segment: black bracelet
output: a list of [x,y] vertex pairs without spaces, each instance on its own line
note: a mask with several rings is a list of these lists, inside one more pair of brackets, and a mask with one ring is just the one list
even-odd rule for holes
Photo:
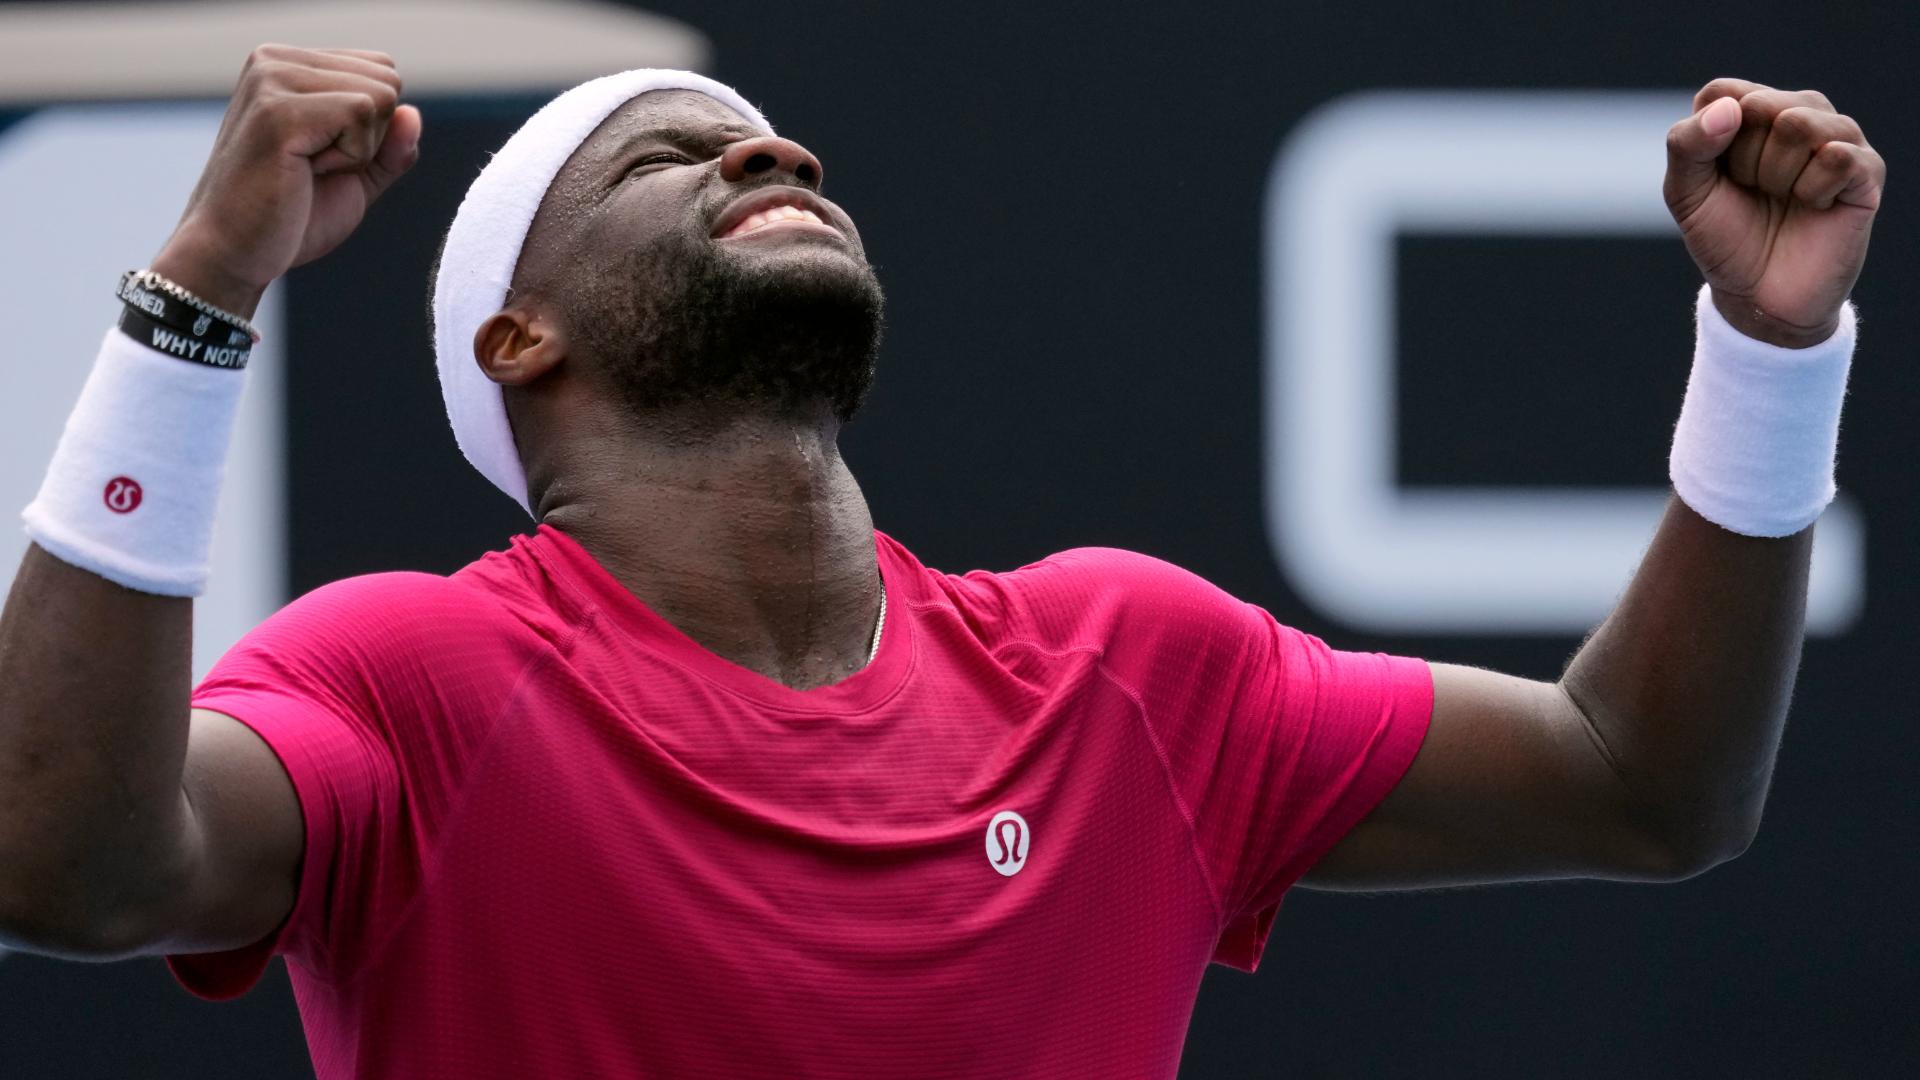
[[250,346],[259,339],[250,324],[196,299],[165,279],[146,271],[127,271],[120,279],[117,295],[128,308],[137,310],[150,320],[188,337],[220,346],[234,346],[245,342]]
[[182,332],[176,327],[150,317],[146,309],[129,300],[119,320],[119,329],[135,341],[177,358],[213,367],[240,370],[248,366],[253,340],[238,328],[226,327],[205,338]]

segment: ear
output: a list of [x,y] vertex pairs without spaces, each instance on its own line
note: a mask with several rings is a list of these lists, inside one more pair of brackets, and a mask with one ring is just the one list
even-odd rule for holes
[[567,349],[565,336],[557,321],[538,311],[509,308],[496,313],[485,321],[474,335],[474,353],[476,362],[489,379],[503,386],[527,385],[556,368],[565,357]]

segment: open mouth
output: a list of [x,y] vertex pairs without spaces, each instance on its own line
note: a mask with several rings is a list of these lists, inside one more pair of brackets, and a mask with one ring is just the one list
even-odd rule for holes
[[830,223],[830,214],[822,200],[803,188],[781,186],[762,190],[739,198],[722,213],[713,230],[716,239],[730,239],[773,230],[782,231],[792,229],[826,232],[838,237],[841,231]]
[[812,211],[793,206],[779,206],[768,210],[756,212],[722,234],[723,239],[747,234],[785,222],[795,221],[808,223],[818,226],[826,226],[820,217]]

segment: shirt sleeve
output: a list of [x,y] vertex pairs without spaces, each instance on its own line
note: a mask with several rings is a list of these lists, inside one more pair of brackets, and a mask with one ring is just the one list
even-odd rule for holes
[[422,642],[434,629],[472,626],[474,605],[445,579],[419,574],[382,574],[337,583],[308,594],[257,627],[223,657],[193,694],[193,706],[230,715],[257,733],[276,754],[299,797],[305,840],[294,907],[277,931],[250,946],[225,952],[169,956],[169,966],[182,985],[199,996],[223,1001],[251,989],[274,954],[282,954],[316,977],[331,980],[343,975],[374,946],[415,892],[434,793],[450,787],[448,776],[434,774],[460,760],[461,732],[434,721],[459,711],[460,689],[438,677],[428,655],[449,645],[457,662],[460,649],[455,641]]
[[1241,604],[1230,616],[1241,644],[1231,681],[1232,697],[1190,721],[1196,743],[1184,758],[1183,788],[1194,793],[1195,833],[1220,895],[1224,925],[1214,960],[1249,972],[1256,968],[1285,892],[1391,792],[1411,764],[1426,734],[1433,703],[1432,677],[1427,663],[1412,658],[1334,650],[1317,638],[1280,624],[1261,608]]
[[1099,640],[1109,670],[1137,694],[1155,753],[1164,764],[1222,926],[1213,960],[1251,972],[1256,967],[1284,893],[1382,800],[1412,764],[1430,722],[1433,694],[1430,668],[1418,659],[1336,650],[1181,568],[1134,552],[1091,548],[1064,552],[1031,569],[1020,598],[1040,626],[1066,626],[1077,640]]

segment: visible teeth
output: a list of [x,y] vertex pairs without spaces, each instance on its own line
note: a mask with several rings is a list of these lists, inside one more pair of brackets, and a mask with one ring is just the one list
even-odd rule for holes
[[726,236],[742,235],[782,221],[803,221],[815,224],[824,224],[821,218],[811,210],[789,205],[780,205],[752,214],[730,229]]

